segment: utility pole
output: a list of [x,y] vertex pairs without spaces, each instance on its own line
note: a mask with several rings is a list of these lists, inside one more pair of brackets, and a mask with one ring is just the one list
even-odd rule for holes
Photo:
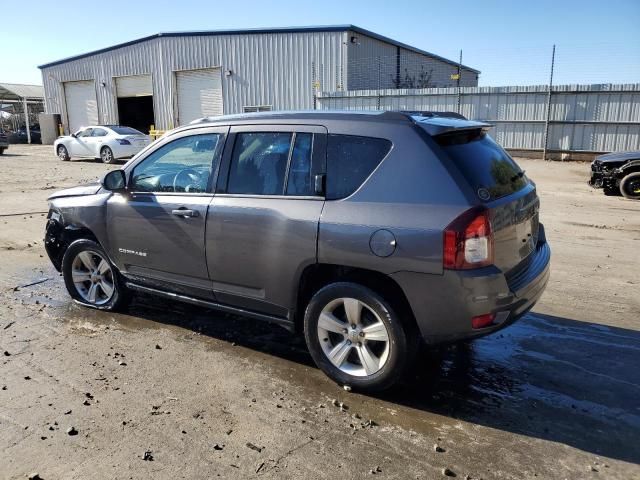
[[461,76],[462,54],[462,48],[460,51],[458,67],[457,74],[457,113],[460,114],[461,112],[461,85],[460,87],[461,80]]
[[547,156],[548,142],[550,121],[551,109],[551,101],[553,82],[554,66],[555,62],[555,58],[556,44],[553,45],[552,53],[549,84],[547,95],[547,108],[545,122],[544,138],[543,155],[542,154],[543,160],[547,160]]

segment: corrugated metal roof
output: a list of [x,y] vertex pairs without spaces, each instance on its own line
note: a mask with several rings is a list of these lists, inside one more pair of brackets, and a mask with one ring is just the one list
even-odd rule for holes
[[[137,44],[159,37],[207,36],[232,35],[270,34],[287,33],[330,32],[340,32],[351,31],[375,38],[381,41],[425,55],[453,65],[458,65],[458,63],[435,54],[422,50],[362,28],[350,24],[338,25],[311,26],[293,27],[267,28],[200,31],[168,32],[164,32],[151,35],[109,47],[66,58],[38,66],[41,69],[88,57],[94,55]],[[479,74],[480,71],[464,65],[461,66],[465,69]]]
[[0,83],[0,99],[13,100],[25,98],[37,98],[41,99],[44,98],[44,90],[42,85],[18,84],[4,83]]

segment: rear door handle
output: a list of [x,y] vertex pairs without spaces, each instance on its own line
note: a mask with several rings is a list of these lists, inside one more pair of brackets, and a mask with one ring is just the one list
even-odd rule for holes
[[198,211],[191,210],[189,209],[182,208],[180,209],[175,209],[171,211],[172,215],[173,215],[185,218],[190,217],[198,217],[199,215]]

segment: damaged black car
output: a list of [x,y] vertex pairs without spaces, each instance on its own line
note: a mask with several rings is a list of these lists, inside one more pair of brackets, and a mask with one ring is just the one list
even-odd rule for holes
[[616,152],[598,156],[594,160],[591,165],[591,178],[588,184],[595,188],[603,188],[605,195],[621,195],[629,199],[640,200],[640,151],[630,151],[628,152]]

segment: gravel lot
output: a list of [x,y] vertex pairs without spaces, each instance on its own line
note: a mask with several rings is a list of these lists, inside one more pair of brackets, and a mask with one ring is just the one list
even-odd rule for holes
[[314,367],[302,340],[274,327],[202,309],[139,297],[127,315],[91,311],[70,303],[61,278],[46,258],[42,240],[50,191],[95,179],[110,167],[91,161],[59,162],[50,147],[13,145],[0,160],[0,352],[0,478],[22,478],[36,471],[42,479],[77,478],[364,478],[445,478],[445,471],[460,478],[640,478],[640,203],[605,195],[586,186],[589,164],[519,161],[540,188],[542,218],[553,253],[551,281],[541,301],[527,317],[500,333],[468,344],[422,353],[411,380],[393,392],[375,398],[344,392]]

